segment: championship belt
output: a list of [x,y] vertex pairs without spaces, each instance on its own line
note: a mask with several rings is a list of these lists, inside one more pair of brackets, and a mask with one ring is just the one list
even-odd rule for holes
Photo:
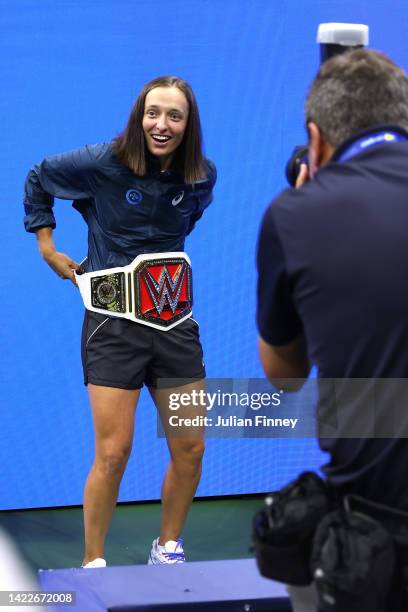
[[171,252],[167,253],[143,254],[136,257],[129,265],[87,273],[76,272],[75,275],[86,310],[123,318],[164,331],[168,331],[192,315],[192,273],[190,260],[185,252]]

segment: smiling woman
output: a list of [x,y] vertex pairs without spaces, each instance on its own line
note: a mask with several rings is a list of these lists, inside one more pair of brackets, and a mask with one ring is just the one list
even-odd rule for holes
[[145,111],[143,119],[143,128],[146,140],[147,147],[151,153],[159,158],[161,165],[161,169],[165,170],[170,167],[172,159],[176,150],[182,142],[186,129],[189,111],[189,105],[185,96],[182,91],[175,87],[157,87],[148,93],[145,100]]
[[[59,276],[78,284],[86,306],[82,338],[84,381],[88,387],[95,431],[95,459],[86,483],[84,498],[85,550],[83,566],[87,568],[104,567],[104,542],[116,501],[120,484],[132,447],[135,411],[142,385],[147,386],[163,421],[164,430],[168,433],[169,397],[173,392],[200,392],[204,387],[205,368],[197,323],[192,318],[192,286],[190,261],[183,251],[185,239],[212,200],[212,191],[216,178],[214,164],[203,157],[200,121],[197,105],[191,87],[179,77],[159,77],[145,86],[134,104],[124,131],[111,142],[91,146],[48,158],[30,170],[25,187],[26,231],[36,232],[42,257]],[[201,461],[204,449],[203,430],[201,426],[167,438],[171,459],[162,487],[163,514],[160,536],[153,543],[148,563],[180,563],[186,559],[179,536],[201,475]],[[88,225],[88,258],[81,266],[65,254],[57,252],[52,237],[55,221],[52,211],[54,197],[75,200],[74,205]],[[206,414],[206,408],[203,404],[194,414]],[[191,406],[186,406],[186,416],[190,416]]]
[[190,183],[207,177],[208,171],[202,152],[202,135],[198,108],[193,91],[188,83],[179,77],[157,77],[144,86],[132,109],[125,129],[113,142],[113,150],[122,162],[140,176],[144,176],[147,170],[146,161],[148,151],[163,162],[162,170],[171,166],[173,170],[177,170],[183,177],[185,182]]

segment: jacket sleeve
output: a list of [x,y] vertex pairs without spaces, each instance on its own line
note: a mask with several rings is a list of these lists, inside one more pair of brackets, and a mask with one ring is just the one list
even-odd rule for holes
[[33,232],[42,227],[56,227],[53,211],[54,197],[71,200],[89,198],[94,194],[96,185],[96,170],[100,152],[98,145],[89,146],[62,154],[46,158],[38,165],[33,166],[28,174],[25,184],[24,204],[25,212],[24,224],[26,231]]
[[204,183],[203,188],[199,189],[199,193],[198,197],[199,201],[197,211],[191,216],[188,230],[186,235],[190,234],[197,222],[202,216],[206,208],[210,205],[213,200],[213,191],[217,178],[217,173],[215,165],[212,161],[207,159],[206,161],[208,168],[208,177],[202,182]]

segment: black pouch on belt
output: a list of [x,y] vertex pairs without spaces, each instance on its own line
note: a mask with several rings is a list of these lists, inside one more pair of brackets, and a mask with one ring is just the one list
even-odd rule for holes
[[[381,507],[355,496],[346,496],[344,500],[344,506],[323,518],[315,533],[311,558],[311,568],[317,589],[319,602],[318,612],[383,612],[389,609],[393,612],[406,611],[406,607],[401,607],[395,601],[395,606],[390,607],[390,597],[395,597],[395,592],[397,573],[397,554],[395,541],[390,531],[383,522],[378,520],[373,509]],[[401,591],[398,596],[405,597]]]
[[265,499],[265,507],[255,515],[253,522],[253,544],[259,570],[263,576],[288,584],[300,586],[305,586],[311,584],[310,558],[312,539],[317,525],[325,514],[330,510],[330,504],[327,488],[323,480],[312,472],[305,472],[294,481],[278,492],[272,493]]

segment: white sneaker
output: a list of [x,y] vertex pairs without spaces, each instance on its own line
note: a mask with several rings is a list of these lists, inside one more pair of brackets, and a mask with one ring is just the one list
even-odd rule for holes
[[97,558],[89,562],[84,565],[82,565],[82,568],[86,569],[93,568],[103,568],[107,566],[106,561],[102,558]]
[[148,564],[166,564],[185,563],[185,556],[183,548],[183,542],[181,538],[176,541],[167,541],[164,546],[159,544],[159,537],[152,542],[152,547],[148,561]]

